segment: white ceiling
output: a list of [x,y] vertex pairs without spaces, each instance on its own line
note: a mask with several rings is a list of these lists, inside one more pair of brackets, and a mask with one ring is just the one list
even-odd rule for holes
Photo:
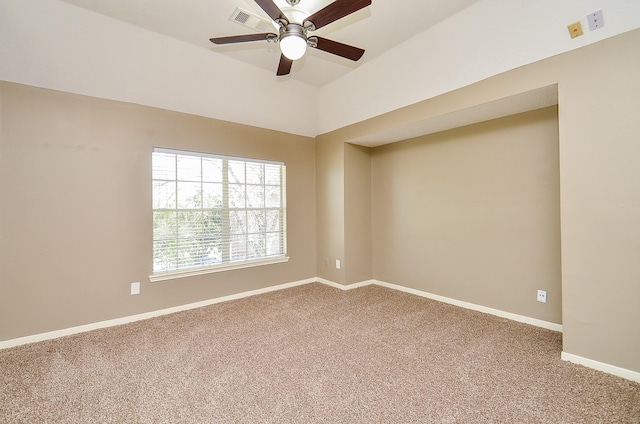
[[[519,0],[408,0],[401,2],[373,0],[373,5],[320,29],[317,34],[368,49],[363,59],[353,66],[350,61],[313,49],[305,59],[294,64],[291,77],[277,78],[275,74],[279,53],[276,46],[258,42],[232,46],[214,46],[208,41],[209,37],[248,33],[252,31],[228,19],[238,6],[259,15],[267,16],[253,0],[0,0],[0,80],[153,107],[310,137],[329,133],[465,87],[499,74],[640,28],[640,0]],[[461,111],[443,110],[393,128],[377,129],[360,125],[350,141],[372,146],[496,117],[495,110],[520,111],[521,106],[534,107],[547,103],[534,93],[467,107]],[[602,8],[607,25],[573,40],[568,36],[567,23],[579,21],[588,29],[587,14]],[[312,0],[300,0],[314,13],[330,0],[309,8]]]
[[[221,46],[214,46],[208,38],[252,33],[252,30],[230,20],[231,16],[237,7],[269,20],[268,15],[252,0],[62,0],[67,3],[123,21],[231,57],[240,61],[272,71],[274,78],[280,55],[278,46],[267,42],[254,42]],[[285,80],[291,78],[319,88],[333,81],[416,35],[480,0],[407,0],[400,2],[393,0],[373,0],[372,5],[353,14],[319,29],[314,34],[359,47],[367,50],[361,61],[355,62],[311,48],[302,59],[295,62],[290,76],[277,78]],[[333,0],[301,0],[296,7],[311,14],[330,4]],[[283,0],[273,1],[288,14],[289,5]]]

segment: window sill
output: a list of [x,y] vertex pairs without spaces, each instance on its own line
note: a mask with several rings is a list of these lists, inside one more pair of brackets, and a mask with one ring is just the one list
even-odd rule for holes
[[288,256],[282,256],[278,257],[235,263],[230,263],[208,267],[175,271],[161,272],[149,276],[149,280],[151,283],[162,281],[187,277],[234,270],[266,265],[288,262],[289,258]]

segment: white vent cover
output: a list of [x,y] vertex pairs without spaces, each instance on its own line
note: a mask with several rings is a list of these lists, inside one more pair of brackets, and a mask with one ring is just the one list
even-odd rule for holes
[[233,13],[230,18],[230,20],[237,23],[261,33],[266,32],[277,32],[275,24],[271,21],[262,18],[248,11],[244,10],[238,7]]

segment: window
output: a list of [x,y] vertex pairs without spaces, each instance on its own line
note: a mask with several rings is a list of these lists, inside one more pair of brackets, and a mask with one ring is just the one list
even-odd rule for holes
[[184,275],[192,275],[286,260],[286,200],[285,189],[286,167],[281,163],[155,148],[152,157],[153,209],[153,272],[152,281]]

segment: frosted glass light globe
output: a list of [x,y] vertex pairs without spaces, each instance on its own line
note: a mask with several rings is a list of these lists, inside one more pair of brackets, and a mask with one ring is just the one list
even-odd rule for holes
[[297,60],[301,58],[305,53],[307,48],[307,43],[306,39],[302,36],[297,34],[286,34],[281,37],[280,43],[280,47],[282,54],[286,57],[291,60]]

